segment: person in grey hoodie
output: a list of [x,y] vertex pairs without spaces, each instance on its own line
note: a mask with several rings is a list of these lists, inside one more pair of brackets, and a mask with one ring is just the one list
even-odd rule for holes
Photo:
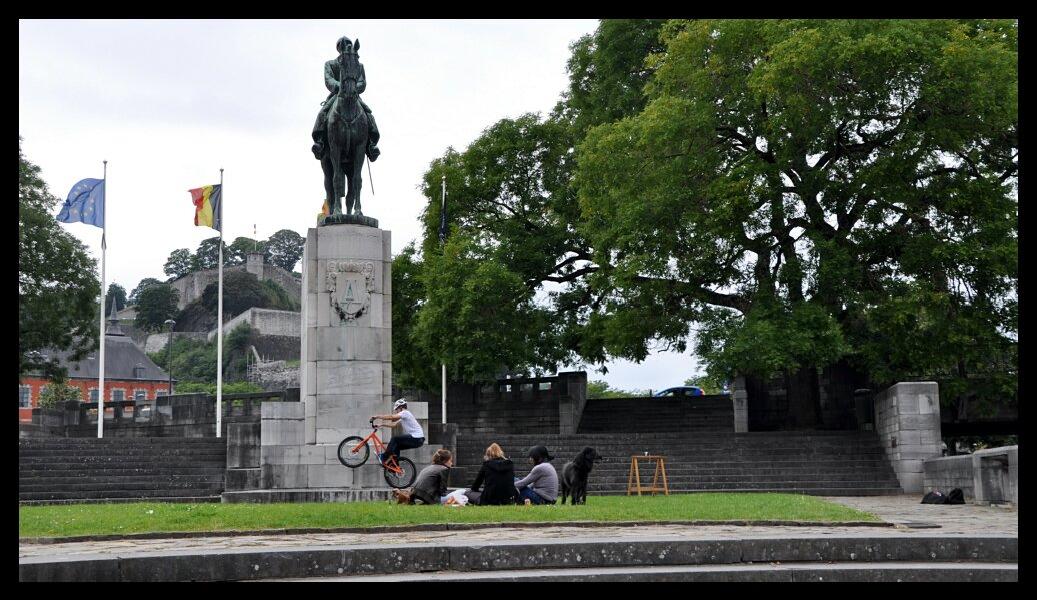
[[443,504],[446,500],[447,488],[449,476],[449,470],[452,465],[452,455],[450,451],[445,449],[438,449],[432,457],[432,464],[421,471],[417,477],[411,492],[411,504],[415,500],[419,500],[425,504]]
[[546,447],[541,445],[530,448],[529,459],[534,465],[530,472],[524,478],[516,479],[515,485],[526,504],[554,504],[558,496],[559,484],[557,471],[549,461],[553,460]]

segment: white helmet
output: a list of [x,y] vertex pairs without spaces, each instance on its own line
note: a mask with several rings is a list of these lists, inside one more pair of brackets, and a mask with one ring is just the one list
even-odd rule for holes
[[393,405],[393,411],[395,411],[400,408],[402,407],[406,407],[407,403],[405,399],[403,398],[399,398],[401,399],[396,400]]

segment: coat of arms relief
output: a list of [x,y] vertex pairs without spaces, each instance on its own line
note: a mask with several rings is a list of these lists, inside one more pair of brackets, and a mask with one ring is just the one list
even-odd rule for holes
[[330,295],[331,305],[343,323],[354,323],[369,310],[371,302],[371,293],[373,288],[374,266],[372,262],[354,261],[332,261],[327,262],[326,284]]

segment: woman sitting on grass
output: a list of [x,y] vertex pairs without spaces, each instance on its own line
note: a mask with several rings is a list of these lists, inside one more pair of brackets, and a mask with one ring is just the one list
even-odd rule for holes
[[393,495],[399,504],[412,504],[419,503],[428,505],[448,503],[447,488],[449,476],[449,470],[452,465],[452,455],[450,451],[445,449],[438,449],[432,457],[432,464],[422,470],[418,475],[413,486],[409,491],[393,490]]
[[500,505],[515,504],[520,496],[515,487],[514,467],[512,461],[506,458],[502,449],[497,443],[492,443],[486,450],[484,457],[484,462],[471,488],[471,492],[478,492],[481,485],[485,482],[485,488],[479,496],[470,495],[472,502],[481,505]]
[[554,504],[558,495],[559,482],[557,472],[549,461],[554,460],[544,445],[532,447],[529,453],[529,460],[534,466],[526,477],[515,480],[515,486],[518,490],[522,499],[526,505]]

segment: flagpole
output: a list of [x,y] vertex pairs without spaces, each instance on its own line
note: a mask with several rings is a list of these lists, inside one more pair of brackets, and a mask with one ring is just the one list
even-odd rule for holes
[[[442,363],[441,406],[441,420],[442,424],[447,424],[447,394],[446,371],[446,367],[445,362]],[[445,212],[446,180],[445,171],[442,175],[442,182],[441,221]],[[441,246],[444,242],[441,238]]]
[[97,438],[103,438],[104,400],[105,340],[105,298],[106,294],[105,283],[105,268],[106,250],[105,229],[107,208],[106,203],[106,170],[107,160],[103,160],[104,169],[102,195],[102,236],[101,247],[102,251],[101,274],[100,331],[99,372]]
[[220,168],[220,177],[219,228],[220,233],[219,244],[218,298],[217,349],[217,377],[216,400],[216,437],[221,438],[222,422],[222,335],[223,328],[222,317],[223,295],[222,291],[223,269],[223,256],[222,252],[224,224],[222,218],[223,206],[225,202],[225,196],[223,186],[223,168]]

